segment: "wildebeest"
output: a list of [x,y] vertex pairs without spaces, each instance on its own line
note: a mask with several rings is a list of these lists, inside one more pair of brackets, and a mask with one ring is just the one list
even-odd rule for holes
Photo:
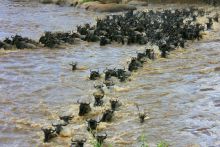
[[80,104],[79,109],[79,113],[78,114],[79,116],[83,116],[87,114],[91,111],[90,102],[79,102],[79,101],[78,99],[77,103]]

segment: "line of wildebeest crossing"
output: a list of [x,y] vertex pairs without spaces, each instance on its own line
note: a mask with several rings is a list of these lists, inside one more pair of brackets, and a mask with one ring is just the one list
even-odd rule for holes
[[[54,32],[56,33],[46,32],[39,40],[39,42],[17,35],[13,36],[2,41],[0,41],[0,48],[8,49],[13,48],[21,49],[28,48],[36,48],[40,46],[55,48],[64,43],[73,44],[76,38],[78,38],[84,41],[93,42],[99,42],[101,46],[116,42],[129,45],[132,44],[138,44],[142,45],[149,44],[157,46],[161,54],[161,58],[166,58],[169,52],[179,47],[184,48],[185,44],[188,40],[198,40],[202,39],[202,33],[203,31],[212,29],[214,22],[218,22],[219,15],[217,14],[210,16],[202,9],[192,8],[157,11],[150,10],[146,12],[142,11],[130,11],[124,14],[119,15],[108,15],[102,19],[98,19],[96,25],[90,26],[92,25],[87,24],[77,27],[77,32]],[[131,58],[127,68],[121,69],[116,68],[112,69],[107,68],[103,71],[105,76],[103,84],[94,86],[96,90],[93,94],[94,98],[94,107],[102,107],[104,103],[103,99],[105,96],[105,92],[103,88],[104,85],[109,88],[115,85],[112,77],[118,78],[120,82],[126,82],[133,72],[138,70],[140,68],[149,60],[153,60],[157,57],[154,48],[146,48],[144,52],[138,53],[136,57]],[[107,137],[107,133],[101,133],[96,131],[99,124],[103,122],[111,122],[114,115],[114,111],[119,111],[119,107],[123,104],[117,99],[112,99],[110,102],[110,108],[103,113],[100,120],[90,119],[86,120],[88,125],[87,128],[88,132],[92,134],[98,143],[102,145],[104,141]],[[48,127],[43,127],[42,130],[44,133],[44,142],[48,142],[53,138],[59,135],[65,125],[66,127],[73,118],[73,115],[60,115],[60,120]],[[78,100],[79,108],[78,115],[82,117],[89,114],[92,110],[89,102]],[[72,139],[71,147],[83,147],[83,146],[87,139],[85,138]],[[89,78],[91,80],[96,80],[101,78],[101,73],[95,70],[91,70]],[[139,111],[139,107],[137,106],[139,113],[140,122],[143,123],[147,114]],[[198,23],[197,19],[201,17],[207,17],[207,22],[203,24]],[[73,71],[77,70],[77,63],[72,63],[71,65]]]

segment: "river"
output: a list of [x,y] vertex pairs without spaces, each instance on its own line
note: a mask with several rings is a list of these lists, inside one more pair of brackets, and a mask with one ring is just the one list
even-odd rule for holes
[[[198,146],[205,147],[220,147],[220,53],[219,49],[220,45],[220,36],[219,25],[215,23],[216,31],[209,32],[202,41],[194,42],[189,42],[186,49],[178,49],[170,54],[168,58],[156,60],[147,64],[140,70],[132,75],[131,81],[124,83],[118,83],[116,87],[107,91],[106,104],[111,97],[118,97],[123,104],[120,111],[116,111],[113,123],[103,123],[99,129],[108,132],[108,137],[106,140],[106,145],[111,144],[112,146],[119,147],[129,146],[133,147],[140,146],[140,136],[144,136],[147,143],[153,147],[160,141],[164,140],[174,147]],[[74,45],[66,47],[62,49],[45,49],[10,51],[0,51],[0,146],[20,147],[39,146],[70,146],[70,137],[59,137],[49,144],[43,144],[43,134],[40,128],[58,118],[60,112],[71,111],[75,116],[69,127],[71,129],[73,136],[79,133],[83,133],[89,138],[85,125],[85,120],[77,116],[78,110],[77,100],[81,98],[92,98],[93,85],[102,81],[88,81],[89,69],[98,69],[101,71],[107,67],[111,68],[116,67],[123,68],[135,53],[143,48],[142,46],[132,45],[132,46],[113,44],[103,47],[96,43],[79,42]],[[77,25],[87,23],[94,23],[96,17],[104,15],[97,13],[84,11],[73,7],[62,7],[54,5],[44,5],[34,2],[2,0],[0,6],[0,39],[17,33],[37,40],[44,31],[63,31],[74,30]],[[136,104],[139,104],[141,109],[148,112],[149,118],[142,124],[139,123]],[[78,61],[80,69],[72,73],[69,64],[73,61]],[[94,108],[93,114],[96,118],[100,115],[104,108]],[[86,146],[91,146],[91,142],[87,141]]]

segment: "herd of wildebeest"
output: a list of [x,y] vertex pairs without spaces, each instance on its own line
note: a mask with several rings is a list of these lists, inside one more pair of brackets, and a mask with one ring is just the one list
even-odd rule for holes
[[[39,42],[17,35],[13,36],[2,41],[0,41],[0,48],[8,49],[13,48],[21,49],[28,48],[36,48],[40,46],[51,48],[55,48],[64,43],[73,44],[76,38],[78,38],[84,41],[93,42],[99,42],[101,46],[102,46],[116,42],[129,45],[132,44],[137,44],[144,45],[149,43],[158,47],[162,58],[166,58],[169,52],[179,47],[184,48],[187,40],[198,40],[202,39],[201,32],[212,29],[214,22],[219,22],[219,16],[217,13],[211,17],[203,9],[199,9],[192,7],[189,8],[169,10],[157,11],[150,10],[146,12],[142,11],[130,11],[123,14],[109,15],[102,19],[97,19],[96,25],[91,26],[89,23],[82,26],[77,26],[77,32],[46,32],[39,40]],[[156,57],[154,48],[146,48],[144,52],[138,53],[136,57],[132,57],[127,68],[121,69],[116,68],[112,69],[107,68],[103,71],[104,75],[103,84],[93,86],[97,90],[93,93],[94,99],[93,107],[102,107],[104,103],[103,99],[105,96],[105,92],[102,86],[110,87],[116,85],[112,79],[113,77],[117,78],[121,82],[126,82],[133,72],[138,70],[140,68],[149,60],[154,60]],[[111,122],[114,115],[114,111],[118,111],[121,109],[117,109],[123,104],[117,99],[110,100],[111,107],[104,112],[100,120],[90,119],[86,120],[88,125],[87,128],[88,132],[92,133],[97,142],[101,145],[107,137],[107,133],[101,133],[96,131],[99,124],[103,122]],[[62,115],[57,123],[52,123],[51,127],[43,127],[42,130],[44,134],[44,142],[48,142],[53,138],[59,135],[65,125],[66,127],[73,118],[73,115]],[[89,102],[78,100],[79,108],[78,115],[81,117],[88,116],[92,109]],[[83,146],[87,139],[85,138],[73,139],[72,138],[71,147],[83,147]],[[96,80],[101,78],[101,72],[91,69],[89,79],[92,80]],[[139,113],[139,118],[141,123],[145,121],[146,113],[139,112],[139,107],[137,106]],[[207,17],[207,22],[203,24],[198,23],[197,19],[201,17]],[[77,70],[77,63],[70,63],[73,71]]]
[[220,1],[218,0],[201,0],[207,4],[211,5],[216,6],[220,5]]

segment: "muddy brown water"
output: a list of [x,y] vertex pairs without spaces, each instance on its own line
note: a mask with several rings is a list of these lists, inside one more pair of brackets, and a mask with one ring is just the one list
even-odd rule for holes
[[[102,123],[98,129],[107,132],[109,137],[106,140],[106,146],[125,147],[123,146],[136,147],[141,146],[140,140],[141,136],[145,136],[145,140],[151,147],[155,146],[157,142],[164,140],[174,147],[198,146],[205,147],[211,146],[218,147],[220,146],[220,54],[219,48],[220,46],[220,31],[214,31],[202,41],[190,43],[186,49],[179,49],[171,53],[167,59],[159,59],[148,63],[139,71],[132,75],[131,81],[124,83],[119,83],[113,88],[106,91],[105,104],[104,108],[93,108],[92,106],[93,111],[88,117],[99,119],[105,108],[109,107],[108,100],[117,96],[124,105],[116,113],[112,123]],[[0,146],[20,147],[39,146],[69,146],[71,137],[80,134],[89,138],[85,146],[91,146],[92,136],[87,133],[85,119],[81,118],[77,116],[78,110],[77,100],[83,98],[88,98],[92,100],[93,85],[102,81],[88,81],[89,69],[98,69],[101,71],[107,67],[117,67],[122,68],[131,57],[134,56],[137,50],[141,50],[142,46],[125,46],[114,44],[105,47],[101,47],[96,43],[92,43],[80,42],[75,45],[53,50],[47,49],[12,51],[1,51],[0,58]],[[93,13],[67,7],[60,7],[52,5],[43,5],[36,3],[19,2],[3,0],[0,5],[0,34],[1,38],[17,33],[28,36],[32,38],[37,38],[46,30],[56,30],[60,31],[71,30],[78,24],[87,22],[93,23],[96,16],[101,14]],[[40,130],[42,126],[49,124],[54,120],[58,119],[59,114],[68,111],[76,115],[67,128],[69,137],[58,137],[48,144],[42,144],[43,134]],[[141,109],[147,112],[149,117],[143,124],[140,124],[137,115],[137,110],[135,104],[139,104]],[[80,70],[73,72],[68,64],[74,61],[79,62]]]

